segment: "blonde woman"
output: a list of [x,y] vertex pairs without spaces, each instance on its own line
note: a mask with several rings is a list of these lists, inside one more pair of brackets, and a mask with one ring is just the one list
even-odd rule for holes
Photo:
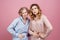
[[21,9],[20,7],[18,14],[19,12],[19,17],[18,17],[11,23],[7,29],[10,34],[12,34],[13,38],[12,40],[28,40],[27,34],[28,32],[29,23],[29,19],[27,19],[27,17],[28,13],[29,13],[27,8],[26,7],[22,7]]
[[52,28],[52,26],[46,16],[41,13],[41,11],[40,7],[36,4],[32,4],[30,8],[31,11],[29,15],[30,15],[31,19],[30,20],[30,25],[29,29],[30,39],[33,40],[44,40],[45,37],[47,37],[47,35],[51,32]]

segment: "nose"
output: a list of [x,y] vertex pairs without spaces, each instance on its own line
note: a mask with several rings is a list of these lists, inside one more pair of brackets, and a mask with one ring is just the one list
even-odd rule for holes
[[27,13],[23,14],[26,16],[27,16]]

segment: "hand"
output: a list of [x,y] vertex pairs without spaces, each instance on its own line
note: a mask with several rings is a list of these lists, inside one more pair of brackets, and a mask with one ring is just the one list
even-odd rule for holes
[[35,32],[33,33],[33,37],[37,37],[38,39],[39,35]]
[[20,39],[24,38],[24,35],[20,34],[19,33],[19,37]]
[[45,38],[46,36],[46,34],[42,32],[40,34],[39,32],[39,36],[42,38]]

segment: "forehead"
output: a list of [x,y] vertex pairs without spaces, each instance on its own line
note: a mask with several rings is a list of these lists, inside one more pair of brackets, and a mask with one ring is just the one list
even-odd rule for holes
[[32,6],[32,9],[37,8],[37,6]]
[[23,8],[22,13],[27,12],[27,11],[28,10],[24,9]]

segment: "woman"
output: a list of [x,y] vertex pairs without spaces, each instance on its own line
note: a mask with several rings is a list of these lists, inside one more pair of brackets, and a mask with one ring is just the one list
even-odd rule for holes
[[40,7],[36,4],[32,4],[30,8],[31,11],[29,15],[30,15],[31,18],[30,21],[29,33],[31,36],[30,35],[31,40],[44,40],[45,37],[47,37],[47,35],[51,32],[52,28],[52,26],[45,15],[42,14],[41,11]]
[[20,16],[17,18],[11,23],[7,29],[13,36],[13,40],[28,40],[27,33],[28,33],[29,21],[27,18],[28,13],[29,13],[27,8],[26,7],[22,7],[19,11],[20,12],[18,12]]

